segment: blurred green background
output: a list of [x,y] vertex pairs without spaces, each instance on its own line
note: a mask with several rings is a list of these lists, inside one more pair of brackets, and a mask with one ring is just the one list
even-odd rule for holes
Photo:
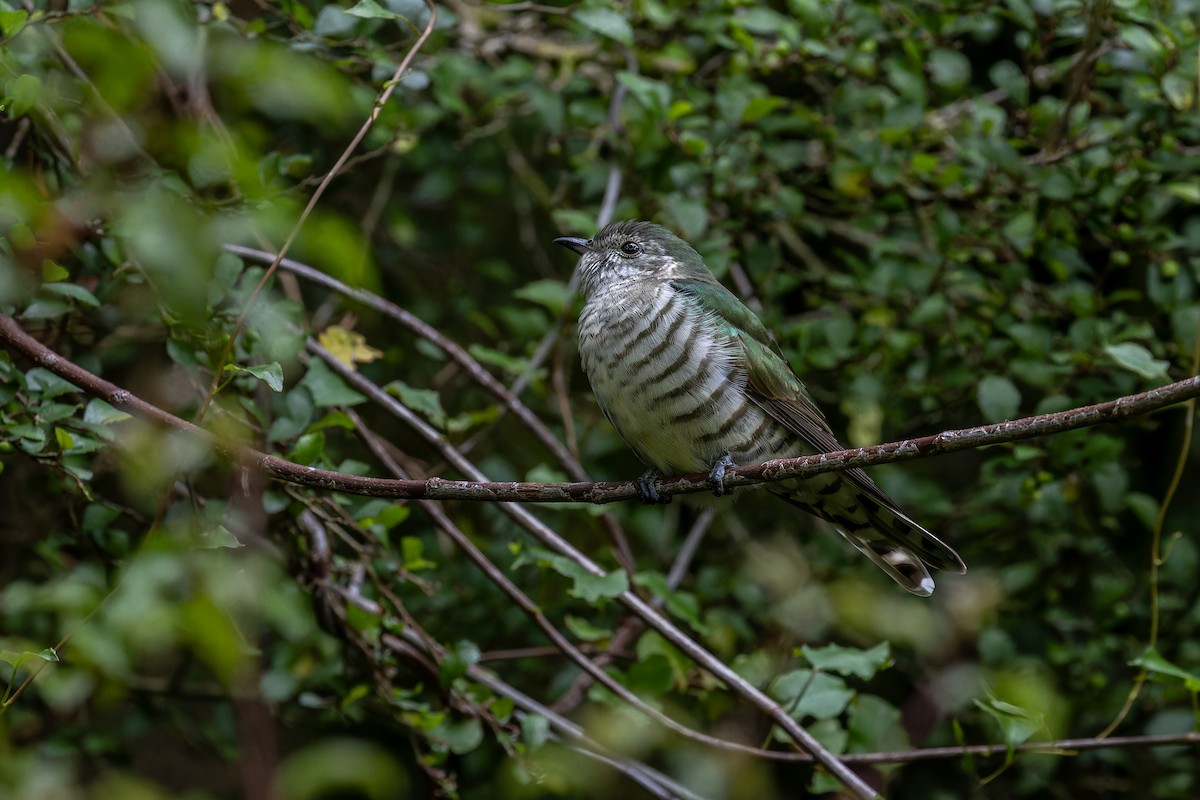
[[[615,217],[655,219],[694,243],[720,278],[755,305],[847,444],[864,445],[1109,400],[1190,375],[1200,322],[1199,2],[1008,0],[1001,2],[485,2],[452,0],[365,139],[302,227],[288,255],[396,303],[465,348],[503,382],[529,381],[522,398],[596,479],[630,479],[643,470],[594,405],[575,355],[569,254],[549,244],[554,235],[591,235],[613,167],[622,179]],[[418,507],[285,486],[228,467],[189,439],[128,419],[20,356],[0,354],[0,765],[0,796],[16,798],[644,797],[622,774],[547,739],[546,726],[467,674],[476,663],[549,706],[565,696],[579,672]],[[342,409],[350,404],[412,476],[461,477],[432,446],[304,354],[304,339],[337,325],[380,353],[360,371],[411,406],[495,480],[564,480],[567,474],[525,426],[440,350],[363,305],[281,271],[248,307],[265,267],[222,251],[228,243],[276,251],[429,19],[416,0],[55,1],[0,3],[0,307],[61,355],[185,419],[196,419],[216,370],[221,385],[204,423],[219,434],[307,465],[386,476]],[[902,507],[961,552],[971,572],[942,578],[931,600],[908,597],[819,523],[755,492],[723,504],[677,588],[664,580],[703,504],[611,507],[636,556],[635,582],[701,643],[773,695],[832,750],[850,752],[1094,737],[1129,707],[1116,736],[1194,731],[1200,678],[1197,450],[1179,407],[1145,419],[873,470]],[[935,760],[864,771],[891,798],[1188,798],[1200,792],[1195,745]],[[590,687],[565,712],[597,739],[711,799],[816,796],[837,785],[811,768],[716,751],[647,723],[606,689]],[[583,585],[491,504],[446,503],[447,515],[584,650],[598,654],[628,622],[605,588]],[[770,724],[656,634],[631,632],[605,670],[656,707],[694,728],[741,743],[787,748]],[[546,505],[535,514],[610,570],[618,568],[598,508]],[[446,653],[431,671],[384,642],[419,625]],[[1174,503],[1158,518],[1178,462],[1184,471]],[[225,351],[242,311],[247,321],[227,367]],[[1170,557],[1151,571],[1156,528]],[[324,557],[303,514],[328,536]]]

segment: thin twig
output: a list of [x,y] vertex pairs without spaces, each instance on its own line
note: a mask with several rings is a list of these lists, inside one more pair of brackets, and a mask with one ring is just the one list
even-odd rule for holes
[[[1187,401],[1183,435],[1179,448],[1175,469],[1155,519],[1151,540],[1149,569],[1150,621],[1147,649],[1154,649],[1157,645],[1160,622],[1160,608],[1159,581],[1161,568],[1165,562],[1167,555],[1162,552],[1162,541],[1167,512],[1180,486],[1191,450],[1197,399]],[[1149,670],[1143,666],[1135,679],[1122,707],[1113,721],[1098,734],[1097,738],[1105,738],[1118,728],[1130,711],[1149,677]],[[1200,323],[1195,332],[1192,368],[1193,373],[1200,373]]]
[[424,28],[378,96],[366,120],[314,191],[272,262],[246,301],[215,367],[212,382],[197,413],[197,419],[202,420],[216,394],[224,373],[223,367],[227,362],[244,323],[247,314],[289,250],[309,216],[328,187],[343,168],[375,122],[416,55],[432,33],[437,19],[437,10],[433,0],[424,0],[429,12],[429,18]]
[[672,589],[677,589],[689,568],[692,560],[716,515],[716,508],[710,506],[704,509],[691,526],[679,550],[667,576],[667,585]]

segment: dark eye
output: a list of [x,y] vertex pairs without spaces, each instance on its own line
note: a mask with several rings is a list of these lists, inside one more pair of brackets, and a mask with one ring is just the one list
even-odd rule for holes
[[636,255],[642,253],[642,247],[636,242],[632,241],[628,241],[621,246],[622,252],[628,255]]

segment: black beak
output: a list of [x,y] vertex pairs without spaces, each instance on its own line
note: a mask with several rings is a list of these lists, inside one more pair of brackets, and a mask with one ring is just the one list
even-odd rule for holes
[[576,237],[560,237],[553,239],[554,243],[561,245],[576,252],[581,255],[585,253],[590,248],[590,241]]

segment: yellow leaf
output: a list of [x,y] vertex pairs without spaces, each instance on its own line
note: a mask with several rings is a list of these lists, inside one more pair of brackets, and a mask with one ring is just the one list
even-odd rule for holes
[[330,326],[319,334],[319,342],[326,349],[340,362],[353,370],[355,363],[368,363],[377,359],[383,355],[382,351],[376,349],[366,344],[365,339],[361,334],[336,326]]

